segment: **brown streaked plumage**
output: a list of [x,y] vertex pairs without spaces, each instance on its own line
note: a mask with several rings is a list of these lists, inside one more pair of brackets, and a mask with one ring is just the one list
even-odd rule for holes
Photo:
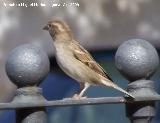
[[89,52],[82,47],[78,42],[74,42],[76,43],[71,43],[71,46],[74,47],[75,50],[73,51],[75,51],[74,54],[76,58],[85,64],[93,70],[104,77],[105,77],[112,81],[112,80],[105,71],[92,57]]
[[56,53],[56,58],[57,62],[62,70],[68,75],[79,82],[80,84],[80,91],[78,95],[76,95],[76,98],[78,98],[82,97],[84,93],[90,85],[102,85],[115,88],[116,89],[128,95],[133,98],[135,98],[133,96],[124,90],[114,83],[113,83],[111,79],[101,66],[96,62],[87,50],[86,50],[75,40],[69,27],[67,24],[61,21],[49,21],[47,25],[43,28],[46,30],[48,30],[54,42],[54,45]]

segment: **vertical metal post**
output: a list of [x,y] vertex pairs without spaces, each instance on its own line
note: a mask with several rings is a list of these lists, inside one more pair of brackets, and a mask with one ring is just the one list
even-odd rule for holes
[[[135,98],[138,97],[153,97],[158,95],[155,91],[154,85],[154,81],[149,80],[150,76],[155,72],[159,64],[159,59],[158,54],[155,48],[148,42],[144,40],[138,39],[134,39],[125,42],[119,47],[116,53],[115,60],[116,65],[119,71],[131,82],[128,86],[128,92],[135,96]],[[143,102],[127,103],[126,106],[126,113],[132,123],[150,123],[151,119],[155,116],[155,103],[154,101],[150,101],[148,102]]]
[[[16,92],[16,94],[12,102],[16,103],[20,103],[35,102],[44,102],[45,104],[45,99],[42,95],[42,89],[37,87],[47,75],[49,71],[49,60],[47,55],[39,48],[30,44],[26,44],[18,47],[14,49],[13,50],[10,54],[7,60],[6,65],[6,71],[8,76],[12,82],[18,86],[18,88]],[[47,115],[45,109],[46,108],[23,108],[21,109],[17,109],[16,112],[16,122],[19,123],[47,123]]]
[[[156,114],[155,109],[155,102],[153,101],[147,101],[149,102],[127,103],[126,106],[126,113],[129,118],[130,118],[131,122],[132,123],[150,123],[150,122],[155,115]],[[136,96],[149,97],[153,97],[159,95],[155,92],[154,87],[154,82],[149,80],[139,80],[132,82],[128,87],[128,91],[132,94]]]
[[[17,109],[16,112],[16,119],[17,123],[47,123],[47,115],[45,109],[46,108],[29,108],[27,109]],[[37,101],[38,102],[44,102],[45,104],[45,100],[46,101],[42,95],[42,91],[41,88],[33,87],[25,87],[23,88],[19,88],[16,93],[16,95],[12,102],[16,103],[18,102],[22,103],[33,102]]]

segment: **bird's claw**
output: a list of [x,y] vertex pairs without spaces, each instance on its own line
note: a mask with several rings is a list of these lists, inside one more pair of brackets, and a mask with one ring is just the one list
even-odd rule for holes
[[63,100],[71,100],[73,98],[70,97],[66,97],[68,98],[64,98]]
[[65,100],[74,100],[72,99],[76,100],[85,99],[88,98],[86,96],[82,97],[80,95],[76,94],[72,95],[74,96],[67,98],[62,99]]
[[82,99],[86,99],[87,97],[86,96],[82,97],[80,95],[76,94],[74,94],[72,98],[73,99],[78,100]]

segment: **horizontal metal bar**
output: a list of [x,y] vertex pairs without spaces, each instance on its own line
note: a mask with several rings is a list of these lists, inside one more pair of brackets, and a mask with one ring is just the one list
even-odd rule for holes
[[21,108],[25,108],[42,107],[49,107],[66,106],[83,105],[94,105],[105,104],[109,104],[126,103],[132,103],[140,101],[142,102],[149,101],[160,101],[160,96],[156,96],[154,97],[137,97],[134,99],[127,98],[121,97],[107,97],[93,98],[89,98],[77,100],[69,98],[61,100],[49,101],[36,102],[24,103],[13,102],[9,103],[0,103],[0,110],[13,109]]

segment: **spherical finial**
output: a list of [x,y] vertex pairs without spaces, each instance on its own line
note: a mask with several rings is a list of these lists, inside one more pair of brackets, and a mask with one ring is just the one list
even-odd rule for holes
[[46,53],[38,47],[35,46],[30,44],[25,44],[20,46],[19,46],[11,51],[6,62],[6,72],[11,81],[17,85],[19,87],[30,86],[34,85],[38,85],[47,75],[49,71],[50,65],[48,57]]
[[144,40],[140,39],[133,39],[125,42],[121,45],[119,47],[116,53],[115,58],[115,63],[119,71],[127,78],[132,81],[145,78],[147,79],[148,78],[155,72],[159,64],[159,59],[158,54],[155,48],[148,42]]

